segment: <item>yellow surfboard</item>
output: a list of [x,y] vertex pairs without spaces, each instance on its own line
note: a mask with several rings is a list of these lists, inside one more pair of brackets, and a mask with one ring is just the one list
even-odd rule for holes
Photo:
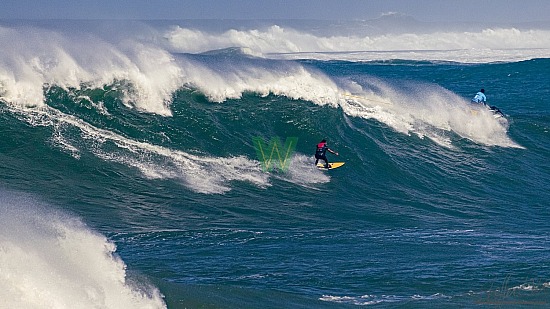
[[329,163],[329,169],[325,168],[325,166],[324,161],[323,163],[319,163],[317,164],[317,168],[323,170],[330,170],[338,168],[344,165],[346,163],[344,162],[333,162]]

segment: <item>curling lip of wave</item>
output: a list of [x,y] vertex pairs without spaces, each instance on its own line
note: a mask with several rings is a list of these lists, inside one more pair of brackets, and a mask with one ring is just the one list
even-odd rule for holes
[[[51,40],[39,46],[38,50],[16,48],[0,57],[0,63],[4,72],[0,71],[0,83],[8,88],[16,88],[14,93],[24,93],[29,86],[42,96],[42,85],[48,83],[55,83],[65,87],[78,87],[80,82],[91,80],[101,85],[112,79],[121,78],[129,79],[136,89],[127,95],[137,97],[135,106],[146,111],[163,115],[171,115],[167,102],[171,99],[172,94],[183,85],[189,85],[201,91],[213,101],[221,102],[229,98],[240,98],[243,93],[248,91],[266,95],[271,93],[295,99],[303,99],[322,105],[340,106],[350,115],[377,119],[404,133],[414,132],[422,136],[430,136],[429,132],[422,132],[413,126],[416,120],[444,129],[451,128],[462,135],[479,140],[472,128],[462,128],[451,118],[436,119],[415,112],[405,106],[394,108],[390,105],[381,107],[376,101],[402,102],[403,95],[396,94],[388,85],[382,85],[386,93],[381,96],[368,93],[369,85],[357,85],[358,91],[351,91],[350,87],[322,73],[305,67],[295,62],[281,62],[244,56],[241,49],[231,49],[198,57],[190,54],[171,55],[159,46],[141,43],[136,40],[129,40],[117,45],[96,38],[82,47],[75,47],[80,40],[54,32],[38,29],[36,33],[29,30],[3,30],[9,32],[5,44],[32,33],[24,42],[28,45],[42,40],[42,35],[50,36]],[[323,38],[274,26],[269,29],[267,40],[261,31],[255,30],[245,31],[229,30],[230,37],[272,47],[270,38],[275,38],[275,42],[302,43],[306,46],[312,42],[326,48],[334,48],[334,40],[344,39],[353,42],[354,38]],[[172,31],[173,39],[182,34],[194,36],[201,41],[205,33],[178,28]],[[96,44],[108,51],[100,55],[95,54],[89,44]],[[514,145],[506,137],[502,137],[497,145]],[[226,43],[224,35],[208,35],[214,39]],[[359,93],[358,99],[346,97],[346,93]],[[482,143],[495,143],[490,138],[483,136]],[[500,32],[485,31],[484,35],[494,35],[498,37]],[[291,44],[280,44],[285,49],[294,50]],[[422,105],[415,97],[406,100]],[[512,35],[523,36],[521,31],[512,31]],[[494,126],[499,135],[503,135],[499,126]],[[454,94],[451,101],[460,101]],[[9,92],[5,101],[11,101]],[[429,110],[437,106],[424,106]],[[13,78],[19,74],[23,78]],[[24,52],[20,57],[19,51]]]
[[125,94],[125,104],[146,111],[163,115],[170,115],[168,104],[173,93],[184,83],[180,68],[175,64],[171,55],[162,48],[130,38],[116,45],[93,35],[84,38],[61,32],[37,28],[4,28],[0,27],[0,43],[3,47],[3,51],[0,55],[0,95],[5,101],[24,106],[40,106],[44,104],[43,85],[53,84],[65,88],[79,88],[83,82],[92,87],[100,88],[117,80],[128,80],[133,89]]

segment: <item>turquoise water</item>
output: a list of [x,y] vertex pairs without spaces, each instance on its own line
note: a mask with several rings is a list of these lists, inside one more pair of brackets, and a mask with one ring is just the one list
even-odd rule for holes
[[[532,305],[544,307],[550,303],[550,249],[549,218],[550,148],[549,59],[471,64],[453,62],[397,60],[363,62],[259,59],[231,50],[208,54],[173,54],[175,61],[197,64],[217,74],[230,70],[223,83],[239,88],[230,73],[255,75],[259,71],[271,72],[277,79],[265,77],[257,85],[248,79],[240,97],[226,94],[222,103],[216,101],[219,84],[191,82],[178,86],[161,112],[150,112],[149,105],[131,104],[125,99],[139,87],[122,79],[98,86],[63,87],[53,83],[43,86],[44,104],[31,107],[10,102],[5,94],[0,109],[0,180],[2,212],[0,247],[2,298],[7,305],[17,305],[30,298],[39,304],[28,308],[55,307],[51,298],[76,299],[86,304],[108,304],[113,307],[228,308],[353,308],[359,305],[423,308]],[[263,172],[253,144],[254,136],[266,139],[297,137],[298,142],[289,171]],[[347,162],[342,168],[328,172],[313,168],[314,145],[325,137],[339,154],[328,159]],[[507,119],[494,119],[488,111],[469,106],[468,99],[484,86],[490,104],[500,107]],[[50,298],[31,292],[45,290]],[[338,94],[322,92],[332,87]]]

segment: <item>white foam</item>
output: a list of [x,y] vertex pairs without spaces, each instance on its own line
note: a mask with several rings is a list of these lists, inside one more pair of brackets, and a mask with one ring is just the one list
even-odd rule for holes
[[44,103],[43,85],[52,84],[66,88],[70,87],[79,88],[83,82],[92,87],[101,87],[119,80],[129,81],[133,88],[127,95],[127,104],[148,112],[170,115],[168,104],[174,91],[183,84],[180,68],[175,64],[171,55],[161,48],[129,39],[115,45],[92,35],[84,38],[55,31],[35,28],[1,28],[0,45],[4,46],[0,59],[0,96],[9,102],[25,106],[40,106]]
[[127,106],[137,108],[143,111],[166,116],[172,115],[169,106],[173,93],[184,86],[189,85],[202,91],[214,102],[221,102],[230,98],[240,98],[243,92],[252,91],[264,95],[271,93],[285,95],[291,98],[310,100],[322,104],[333,103],[336,92],[334,84],[329,79],[305,69],[298,64],[287,62],[268,68],[245,62],[240,65],[229,63],[225,66],[215,63],[200,62],[184,55],[172,55],[158,43],[158,38],[144,39],[139,35],[114,43],[98,34],[88,33],[86,37],[59,30],[49,30],[27,27],[0,27],[0,45],[4,46],[0,59],[0,97],[5,101],[22,106],[44,106],[43,86],[48,85],[79,89],[83,83],[89,88],[98,88],[121,81],[130,87],[119,89],[125,92],[124,101]]
[[32,199],[20,197],[14,198],[12,194],[2,192],[0,200],[0,308],[69,308],[73,309],[84,308],[166,308],[159,291],[155,288],[139,289],[128,280],[124,262],[114,254],[117,247],[103,236],[92,231],[79,221],[66,215],[50,211]]
[[434,60],[464,62],[468,63],[506,61],[517,61],[548,56],[550,49],[550,30],[520,30],[516,28],[488,28],[477,31],[434,31],[430,33],[411,33],[339,36],[338,35],[324,36],[274,25],[265,29],[229,30],[220,34],[215,34],[193,29],[175,27],[165,35],[175,51],[182,52],[195,53],[231,47],[240,47],[248,49],[251,54],[280,59],[307,59],[364,61],[397,59],[414,60]]
[[[347,115],[369,119],[375,119],[391,127],[398,132],[406,134],[414,134],[422,138],[426,137],[443,146],[451,147],[451,139],[447,133],[451,131],[463,137],[485,145],[508,147],[522,147],[510,139],[507,135],[507,123],[494,118],[492,113],[487,109],[470,104],[464,99],[448,90],[433,84],[421,84],[403,85],[403,88],[396,88],[374,78],[362,80],[363,85],[356,84],[353,88],[355,93],[346,93],[338,103]],[[361,90],[357,88],[377,89],[377,92]]]
[[311,155],[309,156],[299,153],[295,153],[292,158],[291,162],[288,168],[284,173],[278,174],[278,178],[292,183],[298,185],[309,188],[315,188],[311,185],[326,183],[330,181],[330,178],[327,174],[315,167],[314,163],[315,159]]
[[211,63],[206,61],[199,63],[184,57],[179,59],[188,83],[202,92],[213,102],[222,102],[228,99],[238,99],[246,92],[253,92],[265,96],[270,94],[283,95],[292,99],[301,99],[311,101],[321,105],[328,104],[335,106],[338,95],[338,89],[335,83],[323,74],[305,68],[298,63],[288,62],[275,63],[267,61],[262,62],[242,61],[238,58],[232,58],[236,61],[239,61],[238,65],[231,63]]
[[547,56],[550,50],[550,32],[546,30],[521,30],[514,28],[489,28],[476,32],[452,32],[381,34],[366,36],[324,36],[274,25],[265,29],[229,30],[222,33],[212,33],[177,26],[168,31],[147,29],[140,32],[130,32],[125,36],[125,28],[115,29],[117,40],[110,38],[104,32],[91,30],[75,34],[68,29],[48,30],[34,27],[0,26],[0,45],[4,46],[0,59],[0,97],[8,102],[26,106],[40,106],[44,103],[43,87],[48,84],[78,88],[84,83],[92,87],[100,87],[121,80],[130,83],[132,88],[126,90],[125,103],[140,110],[167,116],[171,114],[169,106],[173,93],[184,85],[190,85],[201,90],[214,102],[221,102],[229,98],[239,98],[243,92],[252,91],[265,95],[270,93],[284,95],[291,98],[309,100],[318,104],[334,104],[339,95],[339,90],[330,79],[294,63],[283,62],[268,67],[243,61],[238,64],[227,63],[223,66],[196,61],[184,55],[174,55],[169,52],[197,53],[215,49],[239,47],[241,51],[254,55],[262,55],[279,59],[314,58],[327,59],[366,60],[406,59],[475,62],[514,61]]
[[[224,158],[220,157],[202,156],[134,140],[104,129],[97,128],[76,117],[68,115],[47,106],[40,108],[19,108],[13,105],[10,110],[32,125],[41,126],[48,126],[54,129],[53,141],[56,145],[78,157],[82,151],[89,151],[104,160],[115,162],[139,169],[147,177],[153,179],[162,179],[171,178],[180,180],[185,186],[199,193],[218,194],[230,191],[230,181],[245,181],[261,187],[269,186],[269,175],[261,171],[260,162],[241,156]],[[80,132],[79,136],[73,137],[65,132],[68,128],[72,129],[77,128]]]
[[351,296],[344,296],[324,295],[318,300],[329,302],[349,304],[363,306],[371,305],[375,305],[381,303],[393,303],[408,302],[422,300],[424,301],[429,300],[447,299],[452,298],[443,294],[437,293],[432,295],[427,296],[417,295],[406,296],[388,295],[373,295]]

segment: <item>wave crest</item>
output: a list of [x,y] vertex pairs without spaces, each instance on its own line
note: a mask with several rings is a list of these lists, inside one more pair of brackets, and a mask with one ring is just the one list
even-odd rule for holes
[[150,287],[145,290],[136,288],[128,279],[124,262],[114,254],[116,247],[103,236],[91,231],[79,221],[66,215],[54,212],[32,199],[20,196],[16,198],[10,192],[1,192],[0,205],[0,271],[0,296],[2,307],[13,308],[166,308],[159,291],[155,288]]
[[216,34],[177,26],[165,35],[174,51],[189,53],[198,53],[210,50],[232,47],[247,48],[251,54],[280,59],[300,59],[345,60],[364,61],[397,59],[414,60],[433,60],[470,62],[518,61],[547,56],[550,48],[550,30],[522,30],[515,28],[488,28],[477,31],[437,31],[429,33],[389,33],[370,35],[342,35],[324,36],[274,25],[264,29],[238,30],[231,29],[220,34]]

